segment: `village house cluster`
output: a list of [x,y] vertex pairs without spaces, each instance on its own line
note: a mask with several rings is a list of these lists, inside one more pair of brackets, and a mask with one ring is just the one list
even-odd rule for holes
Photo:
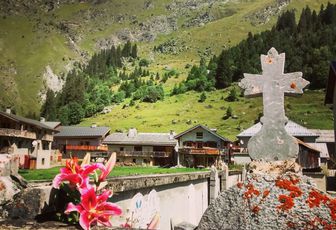
[[[50,122],[43,119],[39,121],[26,118],[13,114],[9,108],[5,112],[0,110],[0,154],[9,154],[15,156],[17,167],[29,169],[38,169],[49,168],[61,164],[63,160],[75,157],[80,159],[84,157],[87,152],[91,153],[92,161],[106,160],[112,152],[117,152],[117,164],[122,165],[144,165],[168,167],[174,166],[197,167],[201,168],[205,167],[216,166],[221,162],[240,164],[248,164],[251,160],[247,148],[247,144],[250,138],[256,134],[262,127],[260,122],[243,131],[237,135],[237,141],[233,142],[217,133],[217,129],[212,129],[200,124],[190,128],[178,134],[172,131],[165,133],[141,133],[135,128],[131,128],[126,133],[116,132],[112,133],[109,127],[100,127],[93,125],[89,127],[69,126],[64,126],[59,122]],[[288,121],[285,128],[288,133],[293,136],[299,145],[299,154],[296,161],[307,171],[318,171],[322,167],[335,168],[335,130],[308,129],[292,121]],[[336,62],[331,62],[325,100],[325,104],[333,104],[334,116],[336,115]]]
[[[126,133],[116,132],[112,133],[109,127],[101,127],[94,125],[89,127],[63,126],[59,122],[37,121],[12,114],[9,109],[5,112],[0,112],[0,152],[12,154],[19,158],[18,164],[20,168],[38,169],[49,168],[60,164],[71,157],[82,158],[89,152],[93,161],[103,161],[108,158],[110,153],[117,152],[117,164],[126,166],[137,165],[143,165],[167,167],[179,165],[187,167],[205,167],[216,166],[221,162],[240,164],[245,164],[251,161],[247,151],[247,142],[261,127],[260,123],[256,124],[237,135],[238,141],[234,142],[218,134],[216,129],[211,129],[202,125],[197,125],[178,134],[172,131],[165,133],[141,133],[135,128],[131,128]],[[333,166],[329,159],[334,150],[334,138],[333,131],[327,130],[310,130],[290,120],[286,126],[286,130],[296,138],[300,149],[297,161],[305,170],[318,170],[323,165]]]

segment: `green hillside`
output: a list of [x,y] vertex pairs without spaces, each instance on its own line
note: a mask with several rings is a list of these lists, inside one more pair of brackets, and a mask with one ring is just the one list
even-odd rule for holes
[[[80,125],[89,126],[94,123],[100,126],[110,126],[112,131],[127,131],[130,127],[135,127],[141,132],[169,132],[171,129],[178,133],[198,124],[206,125],[211,128],[217,128],[218,132],[233,141],[238,133],[254,124],[262,110],[262,98],[249,98],[239,97],[239,102],[228,102],[224,99],[229,95],[230,88],[223,90],[219,90],[207,93],[207,99],[202,103],[198,102],[200,93],[190,92],[180,95],[165,98],[164,101],[160,101],[154,104],[148,103],[138,103],[134,106],[130,107],[124,106],[127,102],[114,107],[110,113],[98,115],[89,119],[85,119]],[[324,105],[324,91],[307,91],[300,97],[286,97],[286,113],[289,118],[309,128],[324,129],[332,129],[333,125],[332,111]],[[231,107],[235,118],[223,119],[229,106]]]
[[[183,67],[188,63],[198,63],[200,56],[208,57],[214,54],[218,54],[223,48],[232,46],[247,36],[247,31],[257,32],[271,28],[281,10],[295,8],[299,13],[305,5],[309,5],[312,9],[318,9],[322,3],[326,5],[327,1],[310,1],[292,0],[287,6],[287,1],[258,0],[222,1],[212,1],[200,0],[190,5],[190,1],[183,0],[174,2],[169,0],[105,1],[82,1],[78,2],[63,0],[53,3],[38,0],[33,3],[27,2],[23,4],[12,1],[1,1],[0,7],[0,107],[12,106],[18,114],[38,116],[40,105],[41,97],[46,91],[47,86],[58,84],[57,78],[62,79],[75,61],[85,62],[95,50],[130,40],[137,41],[139,45],[140,55],[152,61],[150,67],[152,71],[160,71],[167,66],[178,69],[181,73],[179,79],[170,79],[166,85],[167,89],[171,88],[173,84],[185,78],[187,70]],[[173,39],[176,47],[182,51],[165,54],[160,54],[153,51],[154,46],[166,43],[169,39]],[[52,76],[56,74],[53,79],[55,83],[49,83],[44,76]],[[190,98],[199,96],[191,93]],[[49,66],[51,71],[46,72]],[[174,97],[168,100],[177,100]],[[150,106],[160,106],[160,104]]]

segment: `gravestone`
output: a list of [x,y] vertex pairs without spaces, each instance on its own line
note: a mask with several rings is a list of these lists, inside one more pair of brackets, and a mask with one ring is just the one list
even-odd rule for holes
[[302,93],[302,89],[309,83],[304,80],[300,72],[284,74],[285,54],[279,54],[273,47],[266,55],[261,55],[262,75],[244,74],[244,79],[240,82],[240,86],[245,89],[245,95],[250,96],[263,95],[264,115],[261,119],[262,129],[254,136],[250,140],[248,144],[248,151],[253,160],[248,167],[246,179],[242,182],[221,193],[217,199],[209,205],[196,230],[221,229],[326,229],[336,229],[336,199],[329,196],[317,188],[312,179],[302,175],[300,166],[294,162],[298,152],[298,145],[294,138],[287,133],[284,127],[288,120],[284,110],[284,95]]
[[302,72],[297,72],[284,74],[285,57],[285,53],[279,54],[274,48],[270,48],[267,55],[261,55],[262,75],[252,74],[244,74],[244,78],[239,84],[245,91],[245,96],[257,96],[262,94],[263,100],[263,116],[260,121],[262,125],[261,129],[256,135],[252,137],[248,143],[248,151],[251,158],[255,160],[260,160],[262,159],[267,161],[284,160],[296,158],[299,150],[298,144],[294,138],[285,131],[285,126],[289,119],[285,116],[284,103],[284,94],[294,95],[303,93],[302,89],[310,83],[302,78]]

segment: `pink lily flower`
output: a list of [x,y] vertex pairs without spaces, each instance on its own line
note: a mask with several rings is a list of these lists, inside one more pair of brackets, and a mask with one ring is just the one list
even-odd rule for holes
[[122,211],[119,206],[107,201],[107,199],[111,196],[111,192],[107,190],[102,193],[102,194],[97,196],[93,187],[83,190],[81,197],[81,203],[77,205],[72,204],[74,203],[69,203],[65,212],[67,214],[73,211],[76,211],[80,213],[80,220],[79,222],[81,227],[86,230],[90,229],[91,224],[99,223],[110,228],[112,225],[110,221],[110,217],[116,215],[121,215]]
[[114,151],[111,155],[111,156],[105,165],[105,170],[102,170],[102,172],[99,178],[100,183],[101,181],[105,181],[105,180],[110,173],[114,167],[116,162],[116,154]]
[[94,171],[98,169],[99,169],[103,172],[107,171],[106,170],[105,166],[99,163],[94,164],[90,165],[86,165],[82,167],[78,164],[77,160],[72,159],[66,161],[66,167],[60,169],[60,174],[56,175],[53,181],[53,187],[55,188],[59,188],[61,183],[64,181],[69,181],[70,185],[70,186],[74,187],[78,186],[81,189],[87,188],[89,185],[89,180],[88,175]]

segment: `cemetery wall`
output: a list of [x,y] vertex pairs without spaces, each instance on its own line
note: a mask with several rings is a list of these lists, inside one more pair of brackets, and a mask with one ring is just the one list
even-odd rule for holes
[[[183,222],[187,222],[193,225],[197,226],[203,214],[211,202],[218,197],[219,193],[241,180],[241,173],[237,172],[230,174],[223,171],[213,171],[209,172],[203,172],[168,174],[122,177],[114,178],[109,181],[106,188],[113,189],[113,195],[111,201],[122,207],[123,215],[114,219],[114,226],[132,222],[134,228],[144,228],[157,217],[159,217],[159,225],[161,230],[171,229],[171,226],[177,225]],[[31,183],[35,194],[45,194],[55,192],[50,186],[44,186],[51,183],[49,182],[37,184]],[[40,204],[39,211],[29,213],[40,212],[45,204],[53,205],[49,201],[58,202],[48,198],[48,194],[36,198]]]

